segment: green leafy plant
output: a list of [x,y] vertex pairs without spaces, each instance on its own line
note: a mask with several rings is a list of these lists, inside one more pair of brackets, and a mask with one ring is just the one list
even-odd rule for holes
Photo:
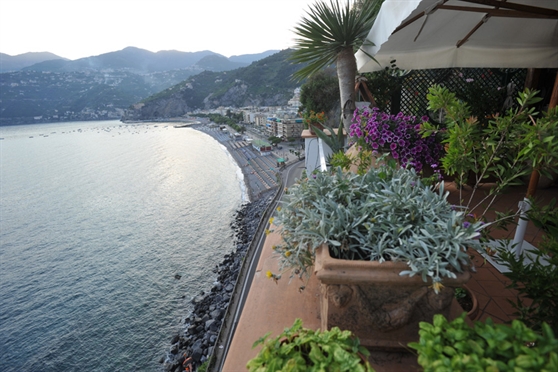
[[[448,175],[454,176],[459,188],[460,207],[469,214],[476,210],[474,220],[483,220],[498,196],[502,195],[508,187],[521,184],[521,178],[530,173],[531,169],[540,170],[547,173],[558,168],[558,109],[552,109],[542,116],[531,107],[541,99],[536,97],[537,91],[526,90],[518,95],[518,107],[507,110],[504,114],[492,116],[486,125],[481,125],[476,117],[471,115],[471,110],[467,103],[458,99],[455,94],[440,86],[435,85],[429,89],[427,97],[429,101],[429,109],[437,112],[444,123],[445,129],[426,122],[422,124],[423,136],[429,136],[435,133],[443,134],[446,153],[442,158],[443,171]],[[492,177],[493,185],[482,198],[475,199],[476,192]],[[499,224],[492,222],[493,227],[499,228],[503,227],[502,221],[511,221],[510,217],[517,216],[517,212],[507,215],[500,215],[497,220]],[[471,192],[467,201],[463,199],[463,185],[471,184]],[[485,229],[484,238],[488,238],[490,229]]]
[[327,118],[324,112],[318,112],[318,113],[311,110],[312,111],[307,111],[303,113],[303,120],[304,128],[312,130],[315,130],[315,128],[319,128],[317,129],[323,128],[324,123],[326,122]]
[[419,331],[420,341],[407,345],[418,352],[418,363],[423,367],[425,372],[475,371],[499,372],[508,371],[558,371],[558,342],[548,324],[542,324],[542,334],[537,333],[518,320],[512,321],[511,325],[496,324],[489,318],[485,323],[476,321],[472,327],[465,322],[465,312],[461,316],[450,322],[441,314],[435,315],[432,323],[421,322]]
[[468,248],[481,249],[477,239],[481,222],[464,224],[464,213],[453,209],[442,186],[436,191],[423,183],[414,170],[389,166],[381,166],[361,175],[345,172],[340,168],[330,171],[317,173],[299,181],[287,191],[275,220],[284,242],[274,247],[281,261],[281,270],[290,270],[292,275],[309,276],[315,257],[315,250],[323,244],[327,244],[333,257],[352,260],[397,261],[407,262],[409,268],[400,275],[420,275],[424,281],[432,280],[435,291],[440,290],[443,277],[455,278],[455,271],[462,272],[471,260],[466,252]]
[[337,128],[337,132],[331,127],[324,125],[324,129],[328,131],[328,133],[318,128],[314,128],[314,131],[317,137],[323,141],[323,143],[327,145],[332,150],[332,154],[326,160],[327,163],[331,164],[332,159],[335,154],[340,153],[344,153],[345,147],[345,137],[343,128]]
[[[464,287],[456,287],[454,290],[454,296],[456,300],[463,310],[464,310],[469,313],[469,312],[473,311],[474,305],[474,295]],[[471,314],[472,316],[476,315],[476,311],[475,314]]]
[[254,343],[253,347],[263,345],[258,355],[247,363],[247,368],[252,372],[301,371],[327,371],[336,372],[340,371],[355,372],[374,371],[365,358],[369,356],[369,352],[361,346],[358,338],[353,337],[350,331],[341,331],[337,326],[327,331],[314,330],[303,328],[301,319],[296,319],[292,327],[284,329],[282,333],[275,338],[269,340],[270,332]]
[[324,112],[329,115],[334,108],[338,107],[339,99],[339,85],[338,80],[333,69],[325,69],[319,71],[307,79],[305,83],[301,86],[300,95],[300,103],[299,112],[315,111],[316,112]]
[[467,295],[467,293],[465,289],[461,287],[457,287],[456,289],[455,287],[455,295],[456,299],[462,299],[466,297]]
[[549,323],[555,333],[558,333],[558,282],[558,211],[555,198],[549,204],[541,207],[536,203],[532,203],[533,207],[528,213],[529,219],[538,227],[542,228],[544,234],[540,248],[526,251],[534,260],[527,260],[526,253],[522,252],[519,256],[503,247],[498,249],[498,261],[510,270],[503,274],[512,281],[508,287],[518,291],[518,297],[512,304],[517,311],[516,315],[529,326],[536,330],[541,330],[543,322]]

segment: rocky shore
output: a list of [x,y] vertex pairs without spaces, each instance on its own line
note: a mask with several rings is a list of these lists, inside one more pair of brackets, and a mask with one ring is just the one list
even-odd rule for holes
[[167,371],[184,371],[190,365],[190,371],[194,371],[209,358],[212,353],[227,308],[231,297],[231,293],[236,283],[243,260],[263,214],[275,195],[276,190],[270,190],[259,199],[243,205],[237,212],[231,226],[234,232],[235,250],[225,255],[223,260],[212,269],[217,276],[216,283],[208,293],[201,292],[191,300],[194,305],[194,311],[184,320],[184,331],[172,336],[170,352],[159,360]]
[[[195,308],[184,321],[183,330],[172,337],[170,350],[159,360],[165,371],[196,371],[212,354],[227,309],[245,257],[251,242],[256,232],[262,216],[277,192],[277,188],[272,188],[258,195],[257,199],[242,205],[236,213],[230,225],[234,233],[234,251],[225,255],[222,261],[211,270],[217,277],[214,285],[208,293],[201,292],[191,300]],[[246,188],[251,189],[250,180],[245,173]],[[213,137],[220,140],[218,136],[210,132]]]

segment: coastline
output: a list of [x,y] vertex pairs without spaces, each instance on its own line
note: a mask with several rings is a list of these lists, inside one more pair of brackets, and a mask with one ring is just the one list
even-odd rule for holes
[[259,155],[246,144],[229,138],[228,134],[224,133],[217,128],[210,128],[206,126],[195,125],[190,127],[210,135],[224,147],[236,163],[243,175],[244,191],[248,196],[248,200],[244,201],[236,212],[230,225],[233,232],[234,246],[234,251],[226,254],[220,263],[215,265],[212,271],[217,277],[214,285],[208,293],[201,292],[190,301],[194,306],[194,310],[185,319],[181,330],[171,338],[171,346],[168,352],[159,360],[165,371],[182,371],[189,365],[194,371],[211,356],[216,342],[243,263],[262,217],[275,196],[279,184],[272,176],[278,177],[273,172],[272,161],[266,157]]
[[268,191],[278,187],[277,174],[277,165],[275,155],[267,156],[260,155],[256,150],[252,148],[251,144],[245,141],[232,139],[228,134],[233,131],[230,127],[228,132],[221,131],[218,127],[212,128],[206,125],[192,125],[191,128],[212,136],[216,140],[224,147],[234,160],[241,171],[243,175],[245,185],[250,201],[255,201]]

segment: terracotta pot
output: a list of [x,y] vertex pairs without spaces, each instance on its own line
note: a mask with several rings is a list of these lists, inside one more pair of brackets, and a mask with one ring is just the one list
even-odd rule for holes
[[311,134],[316,134],[314,130],[314,128],[317,128],[323,131],[324,127],[321,123],[310,123],[309,125],[309,129]]
[[419,339],[419,322],[424,321],[431,322],[434,314],[442,314],[450,319],[450,306],[454,300],[454,288],[463,286],[470,278],[470,271],[458,273],[456,279],[444,278],[442,290],[437,295],[431,287],[431,282],[424,282],[419,274],[412,277],[399,275],[401,271],[408,269],[407,263],[401,262],[355,261],[331,258],[328,247],[324,245],[316,250],[315,274],[320,283],[321,299],[321,329],[329,329],[334,326],[352,331],[360,340],[363,345],[371,348],[390,349],[405,349],[408,343]]
[[467,285],[463,285],[462,288],[466,291],[472,302],[472,306],[470,310],[467,313],[467,317],[472,321],[476,320],[478,318],[479,314],[478,301],[475,295]]

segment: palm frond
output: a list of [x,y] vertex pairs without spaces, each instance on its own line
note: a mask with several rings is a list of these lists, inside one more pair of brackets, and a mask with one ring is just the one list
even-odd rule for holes
[[297,63],[308,63],[308,65],[293,75],[296,79],[301,80],[310,76],[327,66],[336,62],[337,57],[343,49],[351,48],[355,53],[365,41],[379,10],[383,0],[370,0],[363,3],[360,10],[353,6],[351,1],[347,0],[344,6],[340,4],[340,0],[330,0],[329,3],[322,1],[317,2],[307,11],[305,16],[294,29],[295,37],[295,50],[290,59]]

